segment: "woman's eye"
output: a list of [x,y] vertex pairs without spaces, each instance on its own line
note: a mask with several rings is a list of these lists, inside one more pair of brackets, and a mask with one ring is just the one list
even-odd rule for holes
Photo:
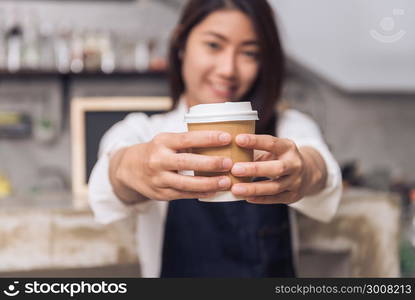
[[243,54],[248,57],[250,58],[257,59],[258,59],[259,55],[260,54],[256,51],[244,51]]
[[214,50],[216,50],[220,48],[220,45],[218,43],[214,42],[206,42],[206,45],[210,48]]

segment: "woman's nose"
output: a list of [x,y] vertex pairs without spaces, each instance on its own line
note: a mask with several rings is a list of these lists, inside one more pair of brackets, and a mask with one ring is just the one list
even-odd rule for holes
[[231,51],[226,51],[220,55],[220,57],[217,62],[217,67],[216,65],[218,75],[219,75],[226,78],[231,79],[236,76],[237,69],[236,60],[236,54]]

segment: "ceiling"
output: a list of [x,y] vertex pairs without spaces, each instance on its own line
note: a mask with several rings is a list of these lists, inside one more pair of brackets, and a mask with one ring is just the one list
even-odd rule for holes
[[270,0],[276,11],[282,38],[288,55],[296,61],[329,81],[346,92],[382,92],[415,93],[415,1],[405,0]]

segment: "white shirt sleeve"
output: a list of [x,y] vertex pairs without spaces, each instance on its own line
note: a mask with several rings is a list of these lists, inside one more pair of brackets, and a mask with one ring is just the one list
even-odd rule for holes
[[278,126],[278,136],[282,138],[287,138],[293,140],[298,147],[305,146],[310,146],[319,151],[326,164],[327,172],[327,178],[326,187],[320,192],[314,195],[305,197],[299,201],[289,205],[300,212],[314,219],[324,222],[330,221],[336,212],[341,198],[342,190],[342,183],[341,172],[338,164],[325,143],[317,124],[308,116],[296,110],[289,109],[281,114]]
[[127,217],[133,212],[142,211],[149,205],[151,200],[135,205],[126,205],[114,194],[112,186],[109,179],[109,164],[111,154],[123,147],[130,146],[134,144],[147,142],[153,137],[154,133],[148,116],[143,113],[131,113],[123,120],[112,126],[105,134],[101,140],[99,149],[98,160],[93,169],[88,184],[88,200],[98,222],[105,223],[109,223]]

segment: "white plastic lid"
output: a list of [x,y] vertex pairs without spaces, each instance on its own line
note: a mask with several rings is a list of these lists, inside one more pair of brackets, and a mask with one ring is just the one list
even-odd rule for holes
[[208,123],[212,122],[235,121],[258,120],[258,115],[257,111],[252,110],[251,102],[226,102],[222,103],[201,104],[190,107],[189,113],[185,114],[184,118],[186,123]]

